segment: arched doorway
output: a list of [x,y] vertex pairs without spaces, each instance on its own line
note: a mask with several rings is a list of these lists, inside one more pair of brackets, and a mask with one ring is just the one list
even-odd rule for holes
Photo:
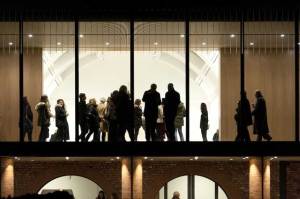
[[168,199],[172,198],[174,192],[177,191],[180,193],[180,198],[185,199],[198,199],[202,198],[209,199],[229,199],[227,195],[221,186],[215,182],[208,178],[202,176],[194,175],[187,175],[179,177],[178,177],[168,182],[161,188],[157,194],[156,198],[159,199]]
[[74,198],[79,199],[95,199],[100,191],[102,190],[102,188],[94,182],[84,177],[72,175],[68,175],[70,176],[62,176],[54,179],[47,183],[39,190],[38,194],[44,194],[60,190],[60,191],[63,190],[68,192],[74,196]]

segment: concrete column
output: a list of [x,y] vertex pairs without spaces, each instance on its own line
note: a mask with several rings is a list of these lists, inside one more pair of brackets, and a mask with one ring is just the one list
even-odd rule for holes
[[129,158],[124,158],[126,159],[122,159],[121,171],[122,189],[122,199],[131,199],[131,166],[131,162]]
[[133,198],[136,199],[142,199],[143,197],[143,164],[142,159],[138,158],[137,157],[134,161],[133,174]]
[[251,158],[249,162],[249,199],[262,199],[262,178],[261,159],[259,158]]
[[3,158],[2,160],[1,158],[1,197],[15,196],[14,195],[14,163],[12,159],[7,158]]

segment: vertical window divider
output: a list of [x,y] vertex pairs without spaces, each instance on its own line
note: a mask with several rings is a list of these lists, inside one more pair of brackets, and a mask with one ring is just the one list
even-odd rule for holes
[[244,50],[245,50],[244,45],[244,40],[245,42],[244,35],[244,9],[241,10],[240,27],[240,96],[245,90],[245,74],[244,57],[245,59]]
[[23,15],[21,11],[19,18],[19,115],[19,140],[20,142],[24,142],[24,138],[23,134],[24,130],[24,105],[23,101],[24,91],[24,78],[23,74],[24,70],[23,57]]
[[190,131],[189,133],[190,127],[190,122],[189,118],[190,114],[189,109],[190,109],[189,102],[190,93],[189,86],[190,88],[189,75],[189,57],[189,47],[190,37],[189,39],[190,33],[190,19],[188,18],[186,18],[185,23],[185,61],[185,77],[186,83],[185,81],[186,95],[186,142],[189,142],[190,140]]
[[295,92],[295,141],[298,142],[299,142],[299,9],[296,9],[295,14],[295,18],[294,22],[295,22],[294,26],[295,36],[295,44],[294,42],[295,49],[294,53],[295,53]]
[[75,142],[79,142],[79,126],[78,128],[79,122],[79,103],[78,105],[79,99],[79,38],[78,40],[79,34],[79,25],[78,18],[76,18],[75,21]]
[[[131,16],[130,23],[130,89],[131,107],[131,114],[130,116],[132,120],[130,121],[132,121],[130,125],[131,127],[132,132],[134,128],[134,123],[133,125],[134,119],[134,20]],[[133,141],[132,139],[131,141]]]

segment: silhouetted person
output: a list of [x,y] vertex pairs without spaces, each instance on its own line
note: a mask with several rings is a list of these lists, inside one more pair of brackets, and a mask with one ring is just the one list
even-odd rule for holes
[[200,110],[201,108],[201,112],[200,127],[203,141],[206,142],[207,140],[207,130],[209,129],[208,120],[208,114],[207,107],[205,103],[201,103]]
[[215,142],[219,141],[219,129],[217,129],[217,130],[213,136],[213,141]]
[[175,141],[175,127],[174,123],[177,111],[178,106],[180,102],[180,94],[176,91],[175,90],[172,83],[169,83],[168,86],[168,90],[165,95],[165,99],[164,112],[165,118],[166,128],[168,132],[169,137],[169,141]]
[[186,110],[184,105],[181,101],[178,106],[176,115],[174,123],[175,129],[175,140],[178,141],[177,135],[177,131],[178,132],[180,139],[180,141],[184,141],[184,135],[183,137],[182,127],[184,124],[184,118],[186,115]]
[[23,107],[24,109],[23,114],[24,124],[23,139],[25,139],[26,133],[28,137],[28,141],[32,141],[33,122],[33,115],[30,104],[29,103],[27,97],[23,97]]
[[88,128],[87,113],[88,111],[86,101],[86,95],[84,93],[80,93],[79,96],[80,102],[79,100],[78,111],[79,115],[78,116],[79,123],[81,131],[81,135],[80,133],[79,137],[81,140],[82,141],[86,141],[85,138],[86,135],[88,131],[89,127]]
[[101,192],[100,190],[96,199],[106,199],[104,191],[101,190]]
[[180,193],[177,191],[176,190],[173,194],[173,195],[172,199],[180,199]]
[[50,118],[53,117],[53,116],[50,111],[50,106],[47,95],[42,95],[40,101],[35,107],[35,108],[38,113],[38,126],[42,127],[41,128],[39,139],[40,142],[45,142],[48,137],[49,137],[49,134]]
[[137,141],[139,132],[140,127],[141,129],[142,123],[142,114],[143,116],[141,105],[141,101],[140,99],[136,99],[134,105],[134,141]]
[[126,130],[128,131],[130,139],[133,141],[134,140],[134,136],[132,135],[133,131],[133,114],[132,116],[133,111],[131,106],[131,102],[129,94],[125,85],[122,85],[119,90],[118,96],[117,99],[117,103],[116,107],[118,126],[119,124],[118,133],[118,141],[125,141],[125,138]]
[[146,129],[145,134],[146,132],[146,140],[149,141],[155,141],[156,137],[155,128],[156,130],[156,123],[158,115],[158,107],[161,103],[161,101],[160,94],[156,91],[157,87],[156,84],[152,84],[150,90],[146,91],[145,92],[142,99],[145,103],[144,113],[145,119],[145,123]]
[[248,142],[251,141],[248,129],[248,126],[252,125],[252,119],[250,105],[248,98],[247,100],[246,92],[242,92],[240,101],[238,102],[238,106],[236,110],[235,118],[237,125],[237,136],[235,140],[236,141]]
[[111,142],[115,142],[118,140],[117,131],[118,125],[117,120],[116,105],[117,103],[118,91],[116,90],[112,92],[110,97],[107,100],[107,107],[105,115],[106,120],[107,118],[109,128],[108,141]]
[[58,99],[57,102],[57,104],[55,108],[55,113],[56,127],[58,128],[57,133],[60,141],[66,142],[66,141],[70,139],[69,134],[69,127],[67,119],[68,114],[66,110],[65,104],[63,99]]
[[106,98],[102,98],[101,97],[100,102],[97,107],[97,109],[100,119],[100,124],[101,136],[102,134],[101,139],[102,140],[100,141],[105,142],[105,139],[108,132],[108,122],[105,117],[105,112],[107,108]]
[[266,103],[261,92],[262,91],[257,90],[255,93],[256,101],[255,105],[253,105],[254,111],[253,109],[252,114],[254,117],[254,127],[253,125],[254,134],[257,134],[257,141],[262,141],[262,137],[263,138],[269,141],[273,138],[269,135],[269,130],[268,126],[267,117]]
[[97,104],[95,99],[94,98],[89,100],[88,109],[88,117],[89,131],[85,139],[87,142],[92,134],[93,134],[93,140],[91,141],[98,142],[100,141],[100,131],[99,133],[100,125],[100,118],[97,111]]

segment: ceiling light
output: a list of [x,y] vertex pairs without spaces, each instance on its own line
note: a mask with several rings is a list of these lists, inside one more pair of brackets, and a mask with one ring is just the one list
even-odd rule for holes
[[107,46],[111,44],[108,42],[105,43],[106,47]]
[[114,161],[114,159],[112,158],[109,160]]
[[186,36],[183,34],[181,34],[180,37],[183,38]]
[[157,47],[158,43],[159,42],[154,42],[154,46],[155,44]]
[[57,44],[59,47],[62,43],[61,42],[57,42]]
[[188,160],[192,161],[195,159],[192,158]]
[[29,34],[28,37],[31,38],[34,36],[31,34]]
[[275,156],[274,155],[274,159],[277,159],[279,157]]
[[254,42],[250,42],[250,46],[254,46]]
[[121,159],[119,158],[121,157],[116,157],[117,160]]
[[153,161],[155,159],[151,158],[150,160]]
[[280,37],[283,38],[286,36],[283,34],[281,34]]
[[197,156],[195,156],[194,159],[197,160],[200,158]]
[[231,161],[233,161],[233,158],[228,159]]
[[230,38],[234,38],[235,36],[235,34],[231,34],[230,37]]
[[10,42],[8,43],[10,47],[11,46],[13,45],[13,42]]
[[300,42],[298,42],[298,45],[300,45]]
[[15,160],[20,160],[20,158],[18,157],[14,157]]
[[145,160],[149,159],[147,158],[149,157],[144,157]]
[[245,158],[241,158],[244,160],[250,158],[248,157],[243,157]]
[[69,157],[65,157],[66,160],[69,160]]
[[202,44],[204,47],[207,43],[206,42],[202,42]]
[[79,37],[82,38],[85,36],[81,34],[80,35]]

